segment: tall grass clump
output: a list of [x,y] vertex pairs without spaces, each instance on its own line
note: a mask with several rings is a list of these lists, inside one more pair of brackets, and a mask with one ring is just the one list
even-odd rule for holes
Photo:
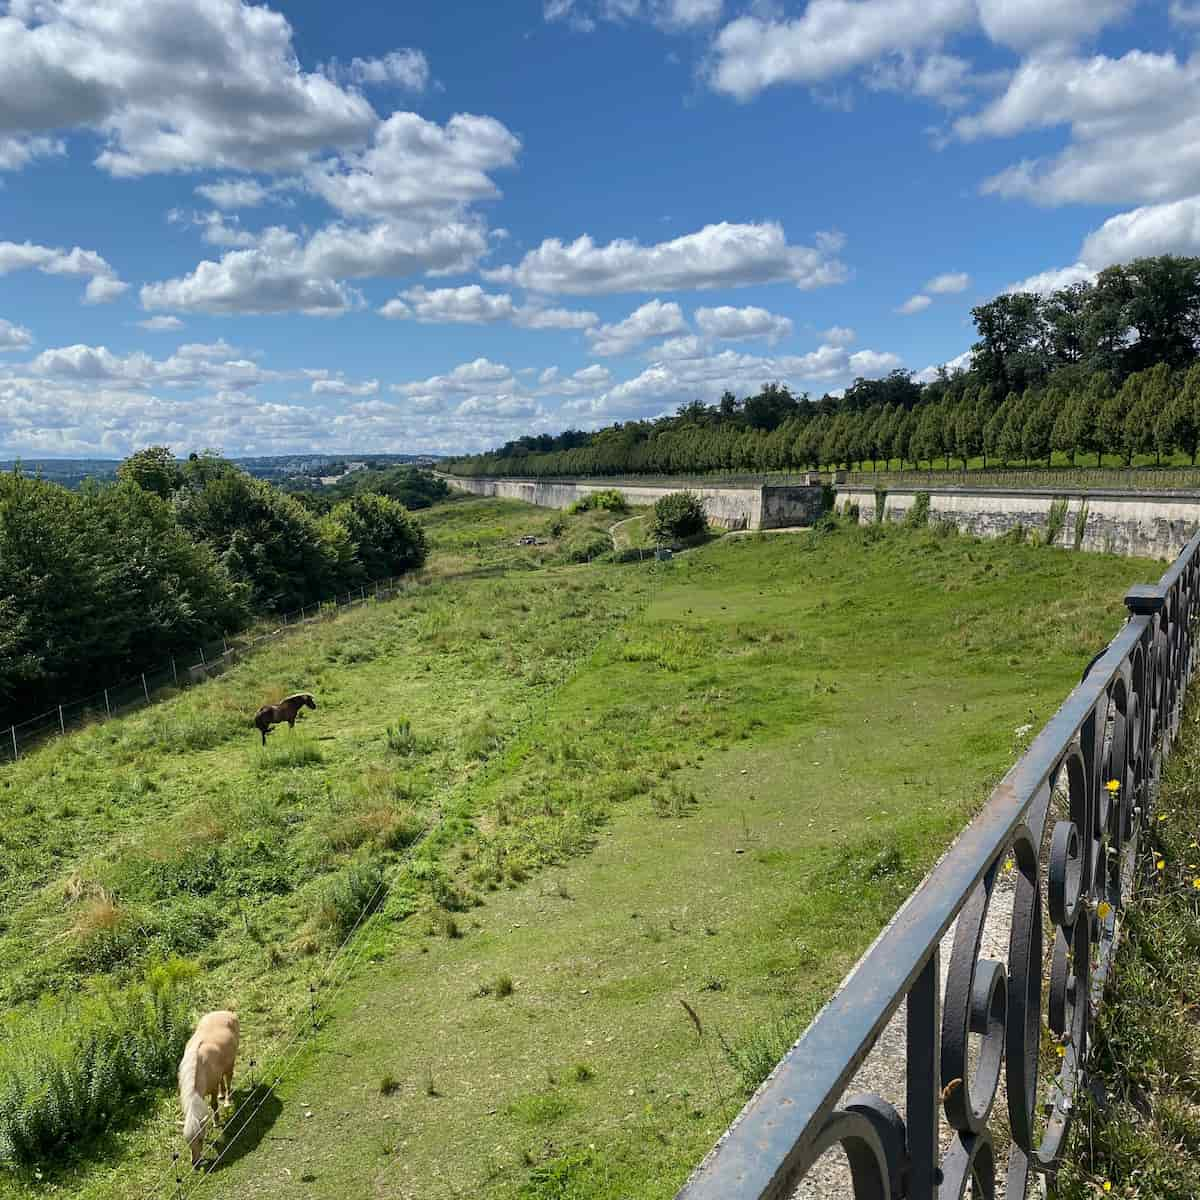
[[0,1051],[0,1160],[28,1166],[56,1156],[67,1144],[75,1151],[137,1105],[150,1092],[172,1085],[180,1058],[191,1032],[193,965],[174,960],[152,969],[141,983],[124,990],[104,989],[81,1000],[45,1007],[32,1014],[12,1017],[5,1023]]
[[260,770],[267,771],[299,768],[322,763],[326,760],[323,753],[314,741],[298,737],[287,737],[280,741],[270,744],[263,750],[260,761]]
[[1049,509],[1045,534],[1046,544],[1051,547],[1059,542],[1066,525],[1068,502],[1064,497],[1052,501]]
[[317,915],[317,925],[343,938],[356,926],[361,918],[365,919],[379,908],[386,896],[382,869],[376,864],[359,864],[348,868],[336,876],[321,897]]
[[753,1094],[787,1052],[815,1014],[816,1008],[811,1006],[793,1006],[754,1027],[752,1031],[732,1042],[723,1035],[717,1035],[726,1060],[737,1076],[742,1090],[747,1097]]
[[922,529],[928,525],[930,510],[930,494],[926,492],[917,492],[912,505],[905,514],[903,521],[903,527],[910,529]]

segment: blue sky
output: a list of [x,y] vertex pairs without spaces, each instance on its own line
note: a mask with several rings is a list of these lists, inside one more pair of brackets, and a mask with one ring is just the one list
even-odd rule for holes
[[292,3],[284,9],[224,0],[0,0],[0,457],[121,456],[146,443],[247,453],[477,450],[519,434],[650,416],[774,379],[816,396],[901,366],[921,373],[959,358],[972,342],[971,306],[1011,286],[1050,289],[1143,253],[1200,253],[1200,3],[1123,0],[511,0],[487,3]]

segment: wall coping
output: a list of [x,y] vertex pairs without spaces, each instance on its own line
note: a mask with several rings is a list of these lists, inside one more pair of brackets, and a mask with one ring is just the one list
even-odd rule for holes
[[[1102,499],[1149,501],[1187,501],[1200,504],[1200,490],[1181,491],[1162,489],[1133,490],[1125,489],[1016,488],[949,486],[935,487],[905,485],[879,488],[888,495],[914,495],[922,493],[940,496],[1033,498]],[[837,484],[837,493],[860,493],[873,496],[877,489],[868,484]]]

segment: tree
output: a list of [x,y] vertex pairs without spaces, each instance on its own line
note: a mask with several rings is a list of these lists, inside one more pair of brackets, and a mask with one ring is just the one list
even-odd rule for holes
[[1091,283],[1080,282],[1054,292],[1042,304],[1045,343],[1052,361],[1057,365],[1077,364],[1083,360],[1088,342],[1087,331],[1088,309],[1093,290]]
[[1048,467],[1050,462],[1054,417],[1051,398],[1053,394],[1048,390],[1042,393],[1027,392],[1023,404],[1025,418],[1021,432],[1021,452],[1026,461],[1031,463],[1045,458]]
[[971,309],[981,339],[972,348],[972,366],[983,382],[996,385],[1005,390],[1022,389],[1038,380],[1045,371],[1046,365],[1041,354],[1042,327],[1040,297],[1031,293],[1002,294],[991,302]]
[[116,472],[118,480],[132,482],[144,490],[165,498],[170,497],[183,483],[182,472],[171,450],[165,446],[151,446],[136,452],[125,459],[118,467]]
[[687,491],[666,494],[654,503],[652,524],[655,537],[660,541],[687,538],[703,532],[707,526],[707,519],[701,498],[695,493]]
[[1026,416],[1024,398],[1016,393],[1011,391],[1004,405],[1005,419],[998,438],[997,453],[1005,464],[1022,456],[1024,427]]
[[1191,366],[1186,373],[1171,405],[1173,437],[1174,444],[1191,456],[1192,465],[1196,464],[1198,450],[1200,446],[1200,362]]
[[1122,268],[1130,289],[1125,308],[1125,323],[1137,336],[1126,352],[1126,367],[1133,370],[1145,370],[1161,364],[1170,369],[1186,368],[1196,357],[1197,340],[1200,335],[1200,259],[1165,255],[1137,259]]
[[359,562],[369,581],[399,574],[424,564],[427,552],[426,539],[422,528],[399,503],[380,495],[362,495],[335,507],[331,514],[333,520],[343,526],[356,550]]

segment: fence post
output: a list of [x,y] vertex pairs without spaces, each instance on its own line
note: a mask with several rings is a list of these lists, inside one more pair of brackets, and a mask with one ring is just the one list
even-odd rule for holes
[[106,717],[111,718],[111,709],[109,701],[109,696],[108,689],[104,688],[104,694],[106,709]]
[[228,654],[228,647],[226,639],[224,634],[222,638],[223,646],[223,654]]
[[143,684],[143,688],[146,700],[149,702],[149,695],[147,683],[146,678],[144,673],[142,673],[141,677]]
[[175,657],[172,654],[171,659],[171,663],[174,683],[178,686],[178,675]]
[[63,715],[63,709],[61,703],[58,707],[58,713],[60,721],[60,734],[65,735],[65,725]]
[[206,665],[206,658],[205,658],[203,646],[199,648],[202,665]]
[[14,762],[19,758],[16,732],[14,723],[10,728],[13,750]]

